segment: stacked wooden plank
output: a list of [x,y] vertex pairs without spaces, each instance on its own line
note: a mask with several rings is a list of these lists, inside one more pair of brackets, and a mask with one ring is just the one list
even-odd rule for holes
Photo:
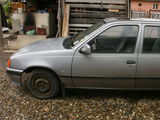
[[25,9],[25,4],[21,2],[11,2],[12,12],[16,12],[15,11],[19,9],[17,8],[21,8]]
[[128,11],[127,8],[128,8],[127,4],[128,4],[127,0],[65,0],[65,7],[64,12],[63,27],[62,32],[64,33],[63,36],[72,35],[78,34],[80,32],[91,26],[97,22],[105,18],[111,18],[109,17],[119,18],[123,19],[129,17],[127,16]]

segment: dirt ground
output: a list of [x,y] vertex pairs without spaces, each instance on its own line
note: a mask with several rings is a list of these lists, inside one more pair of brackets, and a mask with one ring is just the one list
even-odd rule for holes
[[9,78],[8,78],[4,69],[0,68],[0,120],[58,120],[160,120],[160,91],[121,91],[99,90],[67,90],[65,98],[60,97],[55,99],[43,100],[34,98],[28,91],[12,84]]
[[5,34],[3,35],[4,39],[4,45],[5,43],[4,47],[5,49],[10,50],[17,50],[27,45],[39,40],[45,40],[46,39],[46,35],[35,35],[31,36],[27,35],[15,35],[11,37],[13,38],[8,37],[11,35],[9,34]]
[[[60,97],[53,99],[45,100],[37,99],[30,94],[27,90],[12,84],[6,73],[5,68],[0,67],[0,120],[58,120],[160,120],[160,91],[128,91],[94,90],[67,90],[65,98]],[[6,52],[4,56],[6,65],[7,59],[12,54]]]

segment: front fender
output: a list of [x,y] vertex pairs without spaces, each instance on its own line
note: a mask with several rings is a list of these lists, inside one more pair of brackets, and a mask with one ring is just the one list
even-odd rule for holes
[[[71,68],[72,64],[73,52],[66,52],[68,53],[61,54],[54,56],[56,55],[50,54],[50,55],[46,53],[47,54],[40,55],[36,54],[28,55],[23,55],[15,56],[11,57],[11,68],[19,69],[24,71],[25,70],[32,67],[40,67],[47,68],[53,71],[60,77],[62,81],[66,81],[64,80],[71,82]],[[66,82],[63,83],[66,84]]]

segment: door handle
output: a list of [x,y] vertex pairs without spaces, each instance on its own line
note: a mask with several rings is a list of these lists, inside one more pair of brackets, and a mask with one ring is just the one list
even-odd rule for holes
[[125,63],[130,64],[135,64],[137,63],[133,60],[129,60]]

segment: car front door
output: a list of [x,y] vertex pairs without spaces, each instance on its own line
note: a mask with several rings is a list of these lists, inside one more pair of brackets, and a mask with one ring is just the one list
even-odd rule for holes
[[144,29],[142,41],[141,46],[141,53],[139,53],[138,58],[137,73],[136,78],[137,76],[136,83],[136,87],[139,88],[145,88],[149,89],[151,88],[155,89],[160,88],[160,26],[150,25],[143,25],[143,29]]
[[134,88],[135,86],[135,78],[137,59],[137,55],[136,50],[138,47],[138,45],[136,45],[138,36],[139,26],[137,25],[117,25],[108,28],[87,43],[83,44],[85,45],[86,44],[90,45],[92,52],[89,56],[80,52],[81,48],[76,51],[73,59],[72,72],[72,77],[75,87],[80,87],[89,88],[87,87],[96,88]]

